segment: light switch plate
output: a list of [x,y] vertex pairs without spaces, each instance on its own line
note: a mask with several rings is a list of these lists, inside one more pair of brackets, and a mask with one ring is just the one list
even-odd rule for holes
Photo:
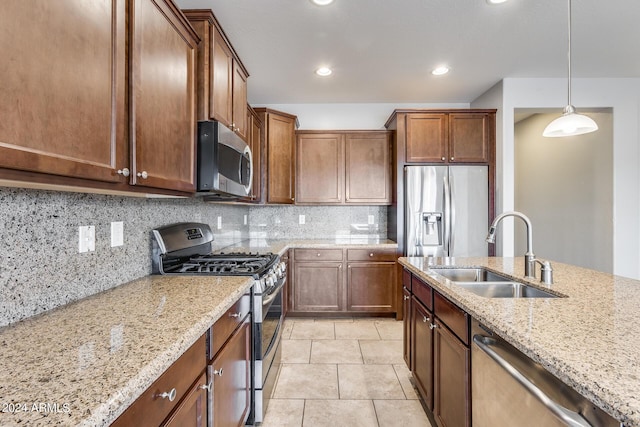
[[305,224],[306,222],[306,220],[305,215],[299,215],[299,224]]
[[244,225],[247,225],[248,223],[248,217],[245,213],[244,218]]
[[124,242],[124,226],[122,220],[117,222],[111,222],[111,247],[123,246]]
[[369,214],[368,217],[368,223],[369,225],[373,225],[374,223],[374,215]]
[[221,229],[222,227],[222,218],[223,217],[219,216],[217,218],[217,229]]
[[79,253],[90,252],[95,251],[95,226],[80,226],[78,236],[79,234]]

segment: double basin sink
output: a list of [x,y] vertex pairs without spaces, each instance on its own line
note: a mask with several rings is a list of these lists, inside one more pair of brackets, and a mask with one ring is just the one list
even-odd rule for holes
[[457,285],[477,295],[488,298],[557,298],[559,296],[538,288],[516,281],[510,278],[482,268],[446,268],[430,267],[431,271],[452,281]]

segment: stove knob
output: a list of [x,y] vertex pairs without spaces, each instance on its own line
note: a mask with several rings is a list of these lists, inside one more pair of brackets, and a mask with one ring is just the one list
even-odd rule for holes
[[258,280],[257,279],[258,285],[258,289],[253,290],[256,292],[262,293],[268,287],[266,278],[262,278]]
[[275,273],[270,273],[269,276],[272,282],[272,285],[275,285],[277,283],[278,279],[278,278]]
[[264,279],[265,283],[265,287],[264,288],[265,290],[273,286],[275,282],[274,281],[271,275],[269,275]]

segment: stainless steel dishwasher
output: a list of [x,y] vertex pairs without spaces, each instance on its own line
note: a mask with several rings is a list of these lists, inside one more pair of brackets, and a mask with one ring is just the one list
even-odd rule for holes
[[472,323],[472,426],[477,427],[485,427],[516,426],[520,427],[561,426],[584,427],[589,426],[620,427],[621,424],[581,395],[548,372],[539,364],[529,358],[488,329],[481,325],[474,319]]

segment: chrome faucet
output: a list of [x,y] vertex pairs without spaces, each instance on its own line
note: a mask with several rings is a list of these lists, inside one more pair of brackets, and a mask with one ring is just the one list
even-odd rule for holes
[[532,235],[532,226],[531,222],[527,216],[520,212],[514,211],[509,211],[501,214],[496,217],[490,227],[486,240],[489,243],[495,243],[495,234],[498,223],[503,219],[510,216],[517,217],[523,220],[526,224],[527,236],[527,250],[524,256],[525,258],[525,278],[531,279],[535,279],[535,266],[537,261],[541,266],[541,280],[546,284],[553,284],[553,271],[550,262],[537,260],[533,252]]

